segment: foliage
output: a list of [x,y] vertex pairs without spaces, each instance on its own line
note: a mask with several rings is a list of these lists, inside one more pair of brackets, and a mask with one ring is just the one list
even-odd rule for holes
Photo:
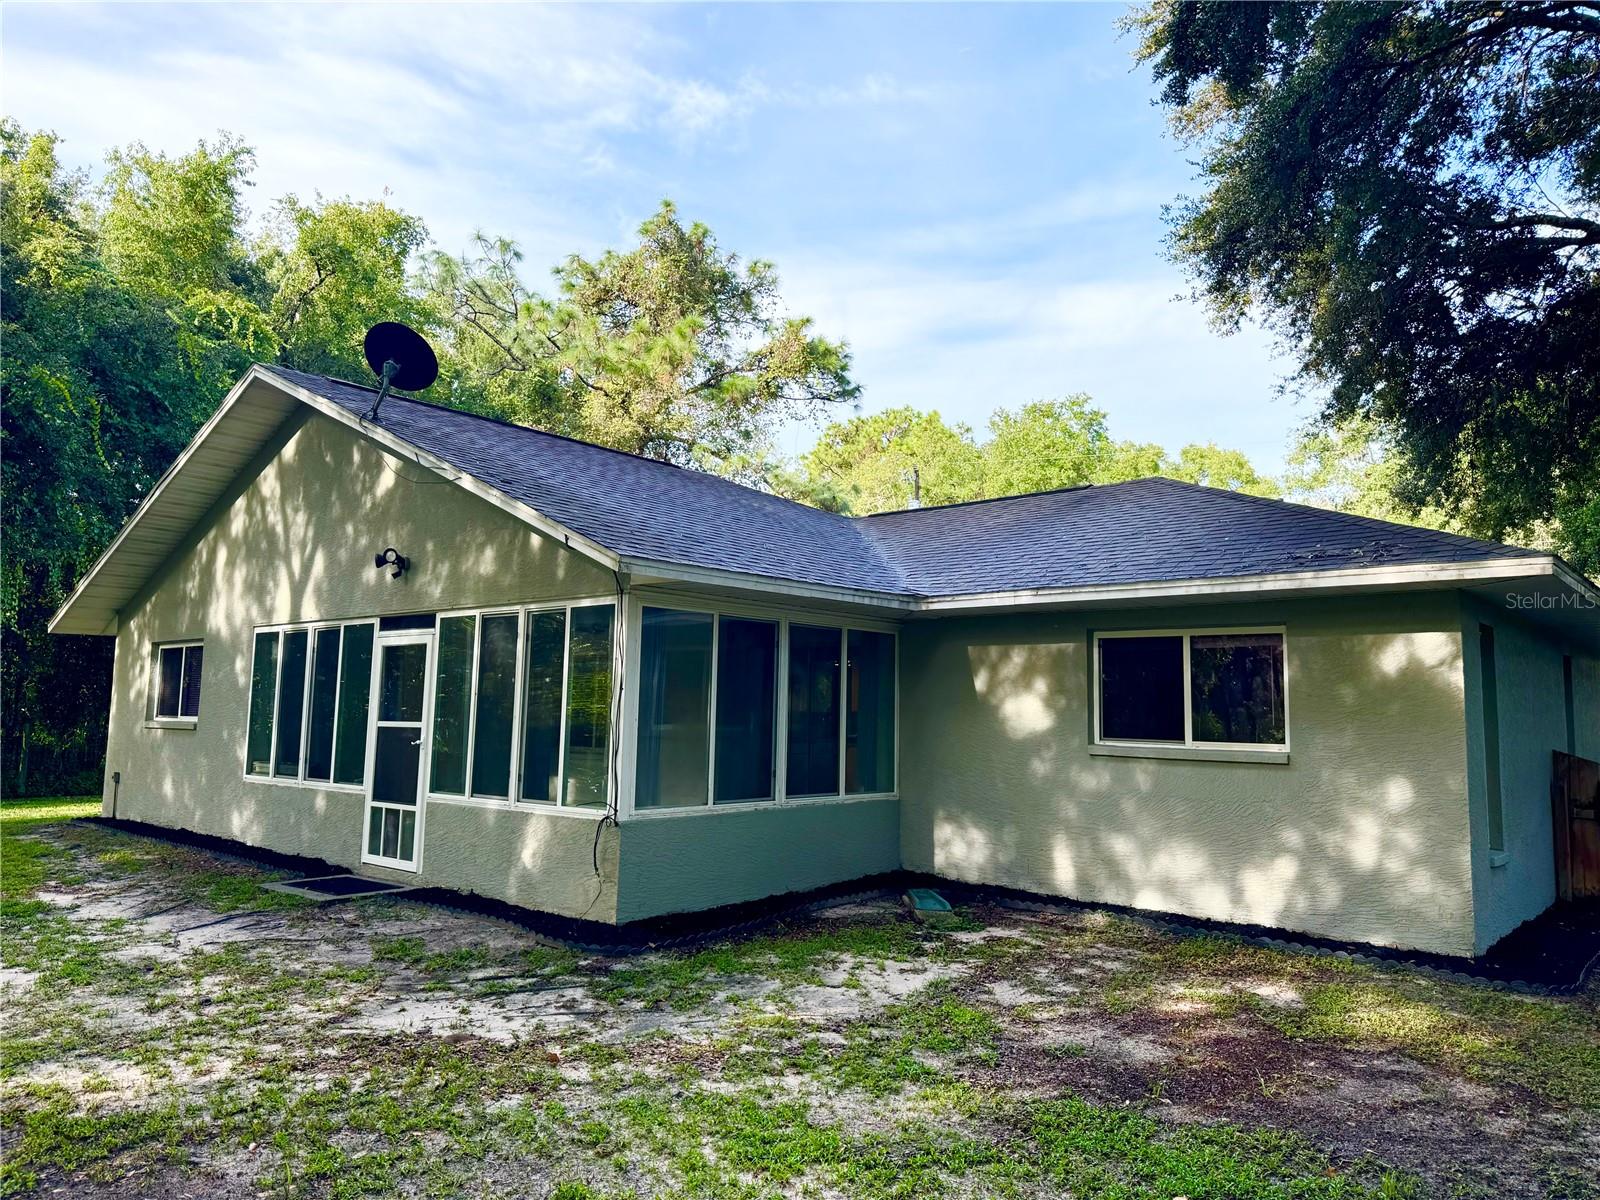
[[915,502],[937,505],[1156,475],[1261,495],[1278,495],[1278,484],[1256,471],[1243,453],[1209,444],[1185,446],[1174,459],[1156,445],[1113,440],[1104,413],[1084,394],[1035,402],[1014,410],[998,409],[990,420],[987,440],[979,443],[966,425],[947,425],[937,412],[923,413],[907,406],[828,426],[800,466],[814,487],[831,489],[858,514],[908,508]]
[[971,500],[982,493],[983,455],[965,424],[947,425],[937,411],[924,413],[907,406],[828,425],[804,460],[804,476],[831,484],[846,498],[852,511],[867,513],[910,507],[917,492],[922,503],[941,504]]
[[267,310],[280,361],[297,369],[361,380],[369,375],[361,349],[365,331],[380,320],[393,320],[427,328],[430,310],[410,289],[408,275],[412,257],[423,248],[428,235],[422,222],[381,202],[333,201],[310,207],[291,195],[278,203],[272,228],[257,249],[257,259],[272,295]]
[[424,328],[442,346],[443,378],[431,398],[677,462],[707,466],[827,503],[827,490],[778,476],[763,448],[778,423],[856,396],[845,347],[814,335],[804,318],[780,318],[775,269],[722,251],[703,224],[683,225],[669,203],[642,226],[639,246],[590,261],[574,256],[557,271],[558,297],[548,300],[528,292],[516,274],[520,255],[509,241],[481,238],[473,258],[429,257],[416,273],[428,240],[423,222],[381,201],[279,199],[258,235],[247,236],[252,149],[227,134],[176,157],[137,144],[111,152],[101,187],[61,168],[52,134],[29,134],[9,120],[0,127],[3,200],[3,467],[5,557],[0,572],[4,793],[94,786],[103,752],[112,645],[103,638],[51,638],[44,627],[74,585],[251,362],[265,361],[362,380],[362,334],[377,320],[400,320]]
[[857,396],[846,347],[813,334],[810,319],[779,317],[778,278],[773,264],[724,252],[703,223],[683,224],[670,201],[639,227],[640,245],[626,252],[608,251],[593,261],[574,255],[555,271],[559,297],[546,299],[528,290],[518,276],[519,251],[508,241],[480,237],[475,257],[434,256],[428,267],[428,289],[436,304],[450,315],[450,346],[459,397],[485,411],[666,461],[719,468],[746,457],[782,421],[811,416]]
[[1320,425],[1306,430],[1295,442],[1289,454],[1283,482],[1286,497],[1299,502],[1383,520],[1418,524],[1459,532],[1446,515],[1436,508],[1415,509],[1404,497],[1405,467],[1390,439],[1368,418],[1352,417],[1332,426]]
[[1236,5],[1158,0],[1131,21],[1179,134],[1200,147],[1205,192],[1175,209],[1172,248],[1225,328],[1252,312],[1266,315],[1297,353],[1301,382],[1328,389],[1325,416],[1333,429],[1357,417],[1374,422],[1407,465],[1396,486],[1411,509],[1437,504],[1472,531],[1494,537],[1553,521],[1559,548],[1590,570],[1600,564],[1600,216],[1600,16],[1591,5],[1466,3]]

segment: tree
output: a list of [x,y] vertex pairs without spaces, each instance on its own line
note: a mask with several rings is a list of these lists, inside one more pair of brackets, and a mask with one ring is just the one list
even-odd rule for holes
[[1080,393],[1057,400],[1035,401],[1014,412],[999,408],[988,422],[990,436],[984,448],[984,487],[986,495],[999,496],[1046,490],[1095,481],[1113,453],[1113,443],[1107,431],[1105,412],[1092,407],[1089,396]]
[[718,469],[747,458],[784,421],[811,417],[860,394],[850,377],[847,347],[815,335],[808,317],[779,317],[778,277],[772,264],[723,252],[704,224],[683,225],[670,201],[640,227],[640,244],[627,252],[608,251],[593,261],[574,255],[555,271],[559,295],[549,300],[527,289],[519,277],[520,254],[511,242],[479,237],[476,255],[457,259],[436,256],[428,271],[428,289],[456,332],[450,343],[458,398],[466,404],[655,458]]
[[1326,420],[1333,426],[1359,417],[1376,423],[1408,465],[1399,485],[1408,504],[1438,503],[1475,532],[1496,537],[1540,521],[1558,521],[1561,547],[1592,569],[1600,560],[1600,368],[1600,54],[1600,13],[1592,3],[1232,4],[1157,1],[1134,18],[1140,61],[1151,66],[1178,133],[1199,145],[1205,192],[1175,209],[1171,246],[1224,328],[1260,312],[1296,351],[1301,382],[1327,388]]
[[[103,639],[49,637],[44,626],[67,592],[216,403],[198,382],[166,304],[173,294],[143,277],[136,288],[113,273],[102,254],[98,218],[81,177],[62,171],[51,135],[26,135],[14,122],[0,123],[0,318],[4,318],[0,369],[0,473],[5,541],[0,573],[0,676],[6,717],[0,743],[8,791],[32,777],[44,786],[62,785],[76,768],[92,768],[102,751],[112,646]],[[139,240],[124,229],[123,249],[136,249]]]
[[796,472],[768,472],[768,487],[802,501],[833,509],[841,496],[853,513],[866,514],[911,506],[914,484],[920,486],[920,503],[933,505],[1019,494],[1093,483],[1108,483],[1156,475],[1268,496],[1280,495],[1278,482],[1258,472],[1243,453],[1209,444],[1185,446],[1174,460],[1158,445],[1113,440],[1105,416],[1085,394],[1074,394],[1061,399],[1032,402],[1016,410],[998,409],[989,421],[987,440],[978,444],[967,425],[947,425],[936,412],[924,413],[906,406],[828,426]]
[[948,426],[937,412],[921,412],[907,406],[828,425],[802,463],[805,477],[825,483],[847,502],[851,512],[868,513],[907,508],[916,504],[944,504],[972,499],[982,494],[984,458],[966,425]]
[[1277,481],[1260,474],[1242,451],[1218,447],[1215,443],[1185,445],[1181,450],[1177,460],[1164,463],[1155,473],[1182,481],[1261,496],[1276,497],[1282,493]]
[[422,249],[428,237],[423,222],[380,201],[358,202],[347,199],[305,205],[290,195],[277,203],[273,228],[256,249],[257,260],[271,295],[267,308],[280,362],[299,369],[360,379],[368,375],[361,347],[366,330],[381,320],[394,320],[427,328],[434,318],[426,303],[412,291],[408,280],[413,256]]
[[1298,437],[1289,454],[1284,481],[1285,496],[1294,501],[1378,519],[1450,528],[1447,518],[1436,510],[1419,511],[1402,498],[1405,469],[1388,438],[1369,420],[1353,418],[1331,427],[1321,425],[1308,428]]

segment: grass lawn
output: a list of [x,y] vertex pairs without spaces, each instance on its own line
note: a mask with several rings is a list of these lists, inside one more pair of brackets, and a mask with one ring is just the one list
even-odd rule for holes
[[1594,998],[1536,999],[1203,938],[1173,938],[1112,917],[969,909],[920,924],[886,903],[854,906],[700,951],[622,959],[582,957],[495,922],[386,897],[319,907],[261,888],[272,874],[161,843],[70,822],[98,804],[64,799],[0,805],[4,1014],[0,1195],[259,1197],[830,1197],[1075,1197],[1099,1200],[1345,1200],[1442,1196],[1600,1198],[1600,1022]]

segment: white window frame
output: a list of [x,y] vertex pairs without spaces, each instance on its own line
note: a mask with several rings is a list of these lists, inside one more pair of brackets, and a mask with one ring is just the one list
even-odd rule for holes
[[[901,774],[900,638],[898,625],[841,613],[716,600],[701,596],[666,593],[630,596],[623,771],[625,783],[618,820],[654,820],[728,812],[763,811],[795,807],[898,799]],[[636,765],[641,667],[638,650],[643,611],[645,607],[713,616],[711,675],[708,703],[708,768],[705,805],[641,808],[636,805]],[[715,803],[717,670],[722,616],[771,622],[779,625],[774,736],[774,793],[773,798]],[[840,629],[840,691],[838,784],[835,793],[787,795],[788,708],[791,625]],[[848,635],[851,630],[888,634],[894,638],[894,789],[886,792],[849,793],[845,789],[848,706]]]
[[[187,652],[191,649],[205,650],[203,638],[154,644],[152,651],[149,702],[149,721],[156,725],[183,728],[196,726],[199,718],[199,711],[192,715],[182,715],[183,674],[187,664]],[[181,651],[178,692],[179,714],[164,716],[159,712],[162,655],[168,651]],[[203,677],[201,695],[203,694]]]
[[[250,676],[253,680],[256,637],[262,634],[275,634],[278,638],[272,696],[272,714],[268,774],[261,775],[249,773],[249,710],[247,701],[244,745],[243,780],[255,783],[309,788],[363,795],[366,791],[366,778],[359,785],[305,778],[310,718],[310,694],[315,665],[316,632],[332,628],[340,630],[339,659],[335,674],[333,765],[337,765],[339,745],[339,701],[342,692],[343,660],[346,629],[364,625],[373,626],[374,651],[369,682],[369,711],[371,707],[376,674],[378,617],[365,617],[348,620],[291,623],[259,626],[252,629],[250,639],[251,655]],[[303,685],[300,757],[296,776],[276,774],[278,747],[278,710],[284,662],[283,646],[285,634],[304,631],[307,635],[306,671]],[[363,748],[363,764],[371,752],[371,711],[364,732],[368,742]]]
[[[615,594],[438,612],[437,621],[468,616],[476,617],[468,708],[467,770],[463,793],[438,792],[432,789],[431,764],[433,712],[425,732],[431,765],[425,784],[425,802],[602,820],[616,813],[617,798],[613,795],[609,804],[595,809],[567,804],[565,778],[570,682],[571,613],[574,608],[612,606],[612,661],[611,718],[606,752],[608,762],[616,763],[620,721],[617,684],[622,678],[622,631],[625,608]],[[526,667],[526,639],[533,614],[555,611],[565,613],[562,668],[561,720],[558,751],[558,797],[556,802],[521,799],[524,676]],[[476,715],[482,622],[486,616],[513,615],[518,616],[509,797],[503,798],[471,796],[476,734]],[[608,782],[608,790],[621,791],[620,768]]]
[[[1092,746],[1102,747],[1197,752],[1215,751],[1240,756],[1255,754],[1283,757],[1290,752],[1291,724],[1289,689],[1289,642],[1285,625],[1238,627],[1199,627],[1094,631],[1091,635]],[[1193,735],[1193,702],[1191,676],[1192,639],[1197,636],[1275,635],[1281,639],[1282,651],[1284,718],[1284,742],[1278,743],[1196,741]],[[1181,741],[1106,738],[1102,731],[1102,671],[1100,644],[1107,639],[1180,637],[1182,648],[1182,695],[1184,719],[1184,736]]]

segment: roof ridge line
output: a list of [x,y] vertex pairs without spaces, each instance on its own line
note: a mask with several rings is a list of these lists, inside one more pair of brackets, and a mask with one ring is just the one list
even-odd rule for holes
[[1140,477],[1136,479],[1099,484],[1091,483],[1068,485],[1056,488],[960,501],[883,511],[850,516],[853,521],[865,521],[880,517],[903,515],[911,513],[937,511],[1047,495],[1051,495],[1100,487],[1120,486],[1125,483],[1144,482],[1153,477]]
[[[768,492],[696,467],[686,466],[593,442],[530,425],[525,425],[477,412],[423,399],[405,393],[391,391],[387,397],[420,405],[430,410],[467,417],[489,423],[500,428],[552,438],[566,443],[619,456],[642,463],[675,471],[792,505],[839,520],[852,521],[856,518],[805,504],[774,492]],[[257,364],[270,371],[287,371],[375,394],[380,389],[334,376],[263,363]]]
[[[573,437],[536,426],[521,424],[485,414],[421,398],[402,391],[391,390],[385,398],[411,402],[430,409],[468,417],[504,428],[529,432],[675,470],[694,470],[671,462]],[[289,371],[375,394],[380,390],[371,386],[334,376],[271,364],[258,364],[269,370]],[[698,473],[713,478],[721,478],[702,471]]]

